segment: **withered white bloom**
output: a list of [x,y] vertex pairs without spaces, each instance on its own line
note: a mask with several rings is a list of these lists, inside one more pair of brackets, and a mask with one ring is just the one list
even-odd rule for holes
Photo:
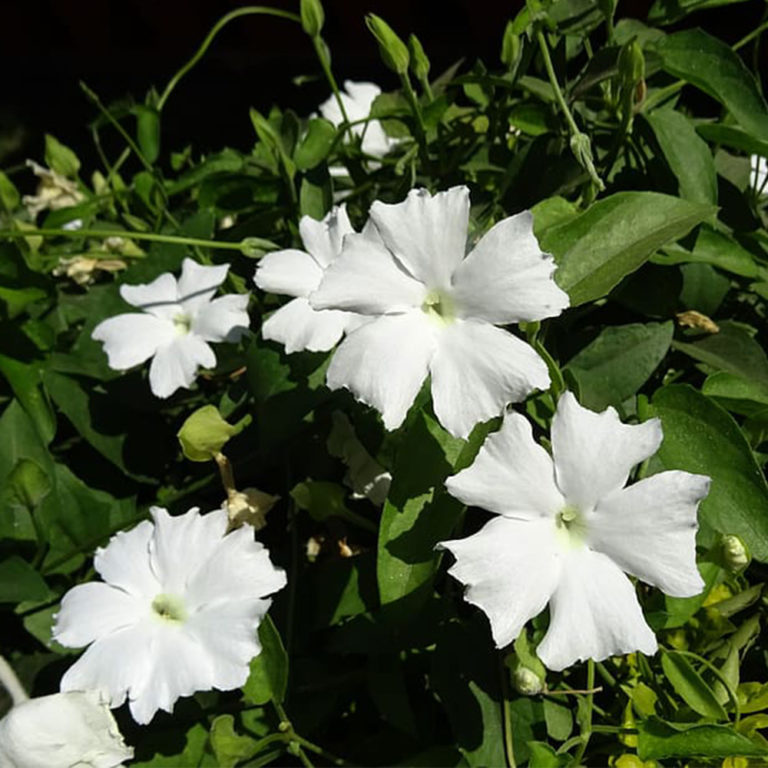
[[227,534],[228,514],[220,509],[201,516],[197,507],[173,518],[163,508],[151,508],[154,523],[146,520],[130,531],[116,534],[105,548],[97,550],[93,566],[105,581],[78,585],[65,594],[53,631],[54,639],[68,647],[90,646],[61,679],[62,691],[93,689],[106,691],[114,708],[127,699],[135,721],[148,724],[159,708],[170,713],[177,698],[210,689],[229,690],[242,686],[248,677],[250,660],[261,652],[256,630],[271,602],[268,596],[285,586],[285,572],[272,565],[266,548],[254,540],[253,527],[245,525]]
[[262,324],[262,337],[283,343],[288,353],[304,350],[327,351],[337,344],[343,335],[357,327],[363,319],[358,315],[349,311],[312,309],[308,298],[321,282],[324,272],[336,259],[341,251],[344,236],[354,232],[344,205],[333,208],[321,222],[305,215],[300,219],[299,230],[306,251],[288,249],[269,253],[260,260],[254,279],[258,288],[273,293],[296,297],[274,313]]
[[52,271],[53,276],[66,276],[79,285],[84,286],[93,283],[98,272],[117,272],[127,268],[127,263],[121,259],[106,259],[94,258],[82,255],[65,258],[60,258],[58,265]]
[[553,282],[554,259],[541,251],[532,229],[532,215],[526,211],[500,221],[485,234],[465,258],[469,215],[469,190],[462,186],[432,195],[424,189],[412,190],[404,202],[392,205],[374,201],[364,232],[346,236],[340,257],[329,268],[309,303],[317,309],[345,309],[371,316],[372,320],[349,334],[334,355],[326,374],[329,388],[348,387],[358,399],[379,409],[388,430],[399,427],[429,373],[434,409],[441,424],[455,436],[466,437],[477,422],[500,415],[506,403],[521,400],[534,389],[549,387],[548,367],[530,345],[496,326],[557,316],[569,304],[568,295]]
[[534,441],[529,422],[519,414],[508,414],[500,430],[487,439],[473,465],[447,480],[448,491],[465,503],[481,507],[498,515],[472,537],[440,543],[457,558],[449,572],[466,585],[465,599],[481,608],[488,616],[496,645],[501,648],[516,639],[524,624],[550,604],[550,625],[536,653],[551,670],[562,670],[577,661],[639,651],[651,655],[658,649],[655,635],[646,623],[629,574],[677,598],[699,594],[704,586],[696,566],[695,539],[698,503],[707,495],[711,479],[683,471],[664,471],[624,488],[633,467],[656,452],[664,437],[658,418],[636,425],[623,425],[612,407],[598,414],[582,407],[570,392],[561,396],[552,425],[552,457]]
[[27,209],[31,218],[35,219],[42,210],[56,210],[74,206],[86,199],[75,182],[58,173],[39,164],[32,160],[27,160],[26,164],[39,179],[36,195],[27,195],[22,198],[22,203]]
[[103,693],[93,690],[60,693],[26,700],[15,705],[0,722],[0,764],[5,768],[115,768],[133,757],[133,750],[125,744]]
[[281,497],[266,493],[254,487],[248,487],[240,491],[233,491],[228,498],[223,501],[221,508],[227,512],[231,529],[247,523],[256,531],[262,530],[267,524],[267,514]]
[[750,159],[750,164],[751,168],[750,175],[750,186],[758,192],[762,192],[764,194],[768,193],[768,189],[766,189],[766,181],[768,177],[768,159],[759,155],[752,155]]
[[103,343],[110,368],[123,371],[152,358],[149,375],[151,391],[158,397],[168,397],[181,387],[190,387],[196,377],[198,367],[211,368],[216,365],[216,356],[208,342],[236,342],[248,328],[248,294],[231,294],[213,298],[226,276],[229,265],[203,266],[188,258],[183,261],[181,276],[178,280],[170,273],[164,273],[148,284],[121,285],[120,293],[124,300],[143,312],[121,314],[104,320],[93,329],[92,338]]
[[[344,89],[340,94],[347,116],[351,122],[363,120],[369,117],[372,105],[377,96],[381,95],[381,89],[378,85],[368,82],[357,82],[346,80],[343,85]],[[388,153],[398,141],[387,135],[380,121],[376,120],[370,120],[366,123],[360,123],[351,127],[352,134],[362,137],[361,149],[367,154],[376,157],[382,157]],[[318,107],[323,117],[336,126],[342,125],[343,116],[335,95],[332,95]]]

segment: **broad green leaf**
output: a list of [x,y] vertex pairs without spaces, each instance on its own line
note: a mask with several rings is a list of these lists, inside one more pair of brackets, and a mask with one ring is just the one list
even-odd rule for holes
[[653,192],[620,192],[602,200],[574,219],[546,230],[541,240],[542,249],[553,254],[558,264],[555,280],[568,293],[574,306],[605,296],[624,277],[638,268],[658,249],[679,239],[715,212],[716,208]]
[[578,214],[578,209],[574,204],[564,198],[559,196],[549,198],[545,199],[533,206],[531,212],[534,218],[534,233],[537,238],[541,239],[549,228],[562,224],[575,218]]
[[726,107],[744,129],[759,140],[768,141],[768,108],[756,81],[739,56],[725,43],[699,29],[689,29],[669,35],[658,42],[654,49],[661,55],[664,70],[694,85],[717,100]]
[[657,110],[646,116],[660,146],[667,162],[678,180],[680,197],[693,202],[713,205],[717,205],[717,175],[712,154],[707,144],[698,136],[691,120],[681,113],[673,109],[667,108]]
[[80,167],[80,161],[71,149],[57,140],[53,135],[45,134],[45,161],[49,168],[62,175],[68,177],[75,177]]
[[177,768],[191,766],[201,768],[212,764],[204,760],[209,744],[209,734],[206,725],[196,721],[191,727],[186,725],[147,729],[142,735],[140,748],[137,752],[137,759],[130,762],[131,768]]
[[17,603],[23,601],[40,601],[48,597],[50,591],[44,580],[35,569],[19,556],[13,555],[0,562],[0,603]]
[[711,689],[685,656],[673,651],[662,653],[661,662],[665,675],[678,695],[695,711],[705,717],[715,720],[727,720],[728,716]]
[[727,236],[708,227],[702,226],[692,252],[678,246],[667,248],[665,252],[654,257],[653,262],[659,264],[667,265],[691,263],[709,264],[725,271],[741,276],[754,278],[758,276],[759,270],[753,255],[734,240]]
[[548,698],[543,700],[543,707],[546,726],[548,736],[554,740],[562,742],[567,740],[570,736],[573,730],[573,718],[571,710],[566,704]]
[[538,768],[560,768],[569,764],[570,759],[567,755],[559,754],[547,743],[538,741],[529,741],[527,745],[530,752],[529,765]]
[[284,699],[287,686],[288,670],[288,657],[280,636],[272,621],[271,617],[266,615],[259,626],[258,635],[262,650],[250,663],[250,675],[243,687],[243,698],[248,704],[263,705],[270,701],[281,703]]
[[768,383],[745,378],[726,371],[721,371],[708,376],[701,388],[704,395],[715,398],[729,410],[746,415],[752,415],[761,411],[768,405]]
[[715,144],[721,144],[746,153],[750,155],[755,154],[768,158],[768,141],[755,138],[745,131],[736,126],[719,123],[700,123],[696,125],[696,130],[702,137]]
[[665,438],[657,455],[665,469],[680,469],[709,476],[713,479],[708,496],[699,507],[700,520],[721,533],[734,533],[749,542],[753,556],[763,562],[768,561],[768,489],[760,469],[743,434],[731,416],[717,404],[688,385],[669,385],[656,392],[652,400],[654,413],[661,418]]
[[768,755],[768,748],[741,735],[727,725],[695,725],[667,723],[654,717],[637,724],[638,732],[638,756],[644,760],[649,760],[679,757],[704,757],[709,758],[742,756],[749,757],[763,757]]
[[299,207],[302,215],[307,215],[317,220],[322,220],[331,208],[333,203],[333,195],[331,179],[327,169],[322,165],[309,171],[302,176],[299,196]]
[[228,713],[216,716],[211,724],[210,737],[210,742],[218,764],[222,768],[234,768],[239,763],[252,757],[258,750],[256,739],[236,733],[234,726],[234,717]]
[[681,268],[683,284],[679,299],[683,307],[701,312],[714,318],[731,286],[731,281],[708,264],[694,264],[683,264]]
[[21,197],[16,187],[6,174],[0,171],[0,205],[4,208],[6,212],[13,212],[20,202]]
[[7,380],[16,396],[32,420],[43,442],[48,445],[56,433],[56,418],[50,403],[43,389],[39,366],[33,363],[26,363],[0,354],[0,372]]
[[617,406],[640,389],[660,364],[669,349],[674,330],[672,322],[606,327],[597,338],[570,360],[566,367],[578,381],[582,405],[594,410],[604,410],[608,405]]
[[303,171],[313,168],[323,161],[327,156],[333,144],[336,134],[336,127],[326,119],[314,118],[307,123],[307,133],[299,144],[294,155],[294,161],[299,171]]
[[655,24],[665,25],[673,23],[687,15],[707,9],[744,2],[746,0],[656,0],[648,13],[648,21]]
[[22,458],[17,463],[8,477],[7,481],[10,489],[19,503],[32,513],[41,502],[50,492],[52,488],[51,480],[43,469],[34,460]]

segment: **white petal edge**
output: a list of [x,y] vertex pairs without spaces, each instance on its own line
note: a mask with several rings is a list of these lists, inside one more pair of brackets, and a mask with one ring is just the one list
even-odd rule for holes
[[547,366],[530,345],[511,334],[483,321],[458,320],[445,326],[439,337],[439,346],[430,364],[431,388],[435,413],[440,422],[453,436],[466,438],[477,423],[501,415],[507,403],[521,401],[534,390],[548,388],[550,381]]
[[590,659],[600,661],[612,656],[638,651],[650,656],[657,651],[657,640],[645,620],[633,586],[629,579],[609,557],[583,546],[566,551],[560,582],[550,601],[550,625],[544,638],[537,648],[537,655],[550,670],[560,671],[579,661]]
[[496,223],[481,239],[453,274],[453,293],[459,313],[465,317],[481,318],[496,325],[539,320],[559,315],[570,303],[568,295],[552,279],[556,266],[552,256],[542,252],[533,233],[533,217],[528,210]]
[[212,368],[216,365],[216,358],[212,349],[204,340],[192,333],[178,335],[171,341],[158,349],[150,366],[149,379],[152,392],[159,398],[170,397],[178,388],[190,388],[195,379],[199,367]]
[[632,468],[656,452],[662,442],[663,434],[660,419],[652,419],[638,425],[623,425],[612,406],[599,414],[581,406],[571,392],[565,392],[560,398],[551,428],[552,448],[558,485],[569,503],[584,511],[590,510],[604,496],[625,486]]
[[266,254],[260,261],[253,280],[261,290],[271,293],[287,295],[295,297],[305,297],[317,289],[323,276],[323,269],[313,257],[308,253],[294,249],[287,249]]
[[111,538],[106,547],[97,549],[94,558],[94,568],[107,583],[137,597],[152,597],[161,591],[157,576],[150,566],[150,542],[154,533],[154,525],[145,519],[129,531],[120,531]]
[[177,336],[172,322],[147,313],[127,313],[108,318],[97,325],[91,335],[94,340],[102,342],[104,351],[108,358],[109,367],[114,370],[123,371],[145,362],[155,354],[158,348],[172,341]]
[[673,470],[651,476],[601,499],[589,523],[589,543],[591,547],[606,554],[623,570],[675,597],[689,597],[700,593],[705,586],[696,565],[697,506],[709,491],[710,477]]
[[150,283],[133,285],[125,284],[120,286],[120,294],[126,302],[161,319],[172,319],[179,311],[179,297],[176,278],[170,273],[163,273]]
[[555,483],[553,463],[549,455],[542,446],[534,441],[531,426],[526,418],[516,413],[507,413],[500,429],[487,437],[471,466],[448,478],[445,484],[450,494],[468,505],[476,506],[503,516],[520,519],[532,519],[538,517],[553,517],[564,505],[564,500]]
[[250,321],[247,309],[249,298],[249,294],[227,294],[213,300],[199,309],[192,321],[191,332],[195,335],[207,342],[224,342],[235,343],[246,333],[250,325]]
[[210,301],[225,279],[229,269],[229,264],[210,266],[201,265],[189,258],[185,258],[182,264],[182,271],[178,283],[178,290],[179,300],[186,312],[193,314]]
[[299,223],[299,231],[304,245],[307,250],[315,259],[322,269],[327,268],[340,254],[344,237],[354,232],[346,210],[346,206],[343,204],[339,206],[334,206],[328,214],[320,221],[306,215],[302,217]]

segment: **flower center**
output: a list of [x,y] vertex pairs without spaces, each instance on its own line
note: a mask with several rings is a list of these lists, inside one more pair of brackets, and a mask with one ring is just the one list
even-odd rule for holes
[[183,335],[189,333],[191,326],[191,317],[185,313],[181,312],[174,316],[172,321],[174,325],[177,335]]
[[152,602],[151,607],[155,614],[162,620],[170,622],[183,622],[187,617],[187,613],[182,598],[175,595],[161,593],[156,596]]
[[455,307],[452,298],[447,294],[437,290],[434,290],[429,292],[425,298],[421,308],[432,319],[445,324],[452,322],[455,318]]
[[555,519],[556,528],[562,543],[567,547],[573,547],[581,545],[585,540],[587,532],[587,526],[585,518],[581,511],[577,508],[567,504],[563,509],[558,512]]

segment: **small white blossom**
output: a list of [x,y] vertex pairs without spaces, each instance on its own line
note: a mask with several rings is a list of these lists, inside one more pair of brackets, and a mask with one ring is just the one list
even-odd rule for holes
[[[373,102],[381,93],[380,87],[373,83],[367,82],[355,82],[347,80],[344,84],[344,89],[340,94],[347,116],[351,122],[363,120],[369,117]],[[380,121],[376,120],[371,120],[351,127],[353,135],[362,136],[361,148],[364,153],[376,157],[384,157],[398,141],[387,135]],[[320,105],[319,109],[322,116],[336,126],[342,125],[343,116],[335,95],[331,95],[327,100]]]
[[768,193],[768,189],[766,189],[766,180],[768,177],[768,159],[759,155],[752,155],[750,159],[751,172],[750,173],[750,186],[758,192]]
[[324,272],[336,259],[341,251],[344,236],[354,232],[346,212],[345,205],[332,208],[322,222],[305,215],[300,219],[299,229],[306,251],[288,249],[269,253],[260,260],[254,279],[258,288],[273,293],[296,297],[274,313],[262,324],[262,337],[283,343],[288,353],[304,350],[327,351],[337,344],[343,335],[357,327],[363,318],[353,312],[334,310],[316,310],[310,304],[308,298],[321,282]]
[[245,525],[227,534],[228,514],[220,509],[201,516],[197,508],[172,518],[163,508],[151,508],[154,523],[145,520],[129,532],[120,532],[95,554],[94,567],[105,581],[78,585],[65,594],[52,635],[64,647],[90,646],[61,679],[62,691],[96,689],[107,692],[112,707],[118,707],[127,699],[135,721],[148,724],[159,708],[170,713],[177,698],[210,689],[229,690],[242,686],[248,677],[250,660],[261,652],[256,630],[271,602],[268,596],[285,586],[285,573],[271,564],[267,550],[254,539],[252,526]]
[[0,765],[4,768],[115,768],[133,757],[133,750],[126,746],[108,706],[108,701],[99,691],[87,690],[62,693],[29,699],[15,705],[0,722]]
[[612,407],[598,414],[581,406],[570,392],[561,396],[552,425],[552,457],[534,441],[529,422],[519,414],[508,414],[500,430],[487,439],[472,466],[447,480],[448,492],[467,504],[481,507],[498,515],[473,536],[440,544],[457,558],[449,572],[466,586],[465,599],[481,608],[488,616],[496,645],[500,648],[515,640],[525,623],[550,604],[550,624],[536,652],[548,669],[561,670],[579,660],[596,659],[636,651],[651,655],[658,649],[655,635],[646,623],[629,574],[677,598],[699,594],[704,586],[696,566],[697,505],[708,493],[710,478],[681,471],[664,471],[624,488],[633,467],[656,452],[664,437],[658,418],[636,425],[623,425]]
[[27,165],[39,179],[36,195],[27,195],[23,197],[22,202],[27,209],[31,218],[35,219],[42,210],[56,210],[74,206],[86,199],[75,182],[50,169],[44,167],[32,160],[27,160]]
[[557,316],[570,302],[552,278],[556,266],[551,256],[542,252],[532,230],[532,215],[526,211],[496,223],[465,258],[469,216],[469,190],[463,186],[433,195],[422,189],[411,191],[404,202],[393,205],[376,202],[371,206],[370,220],[361,234],[346,235],[340,257],[327,269],[318,290],[310,296],[310,304],[317,309],[345,309],[371,316],[371,321],[351,332],[336,351],[326,374],[330,389],[346,387],[360,400],[379,409],[388,430],[399,427],[425,379],[430,374],[434,410],[441,424],[455,436],[466,437],[477,422],[500,415],[506,403],[521,400],[533,390],[550,386],[547,366],[530,345],[496,326]]
[[181,387],[190,387],[197,375],[198,366],[209,368],[216,366],[216,356],[208,342],[236,342],[250,325],[247,312],[248,294],[231,294],[213,298],[226,276],[229,265],[203,266],[188,258],[183,261],[181,276],[178,280],[170,273],[164,273],[148,284],[120,285],[120,295],[130,304],[140,309],[142,313],[127,313],[106,319],[95,327],[91,337],[103,343],[110,368],[123,371],[152,358],[149,374],[151,391],[158,397],[168,397]]

